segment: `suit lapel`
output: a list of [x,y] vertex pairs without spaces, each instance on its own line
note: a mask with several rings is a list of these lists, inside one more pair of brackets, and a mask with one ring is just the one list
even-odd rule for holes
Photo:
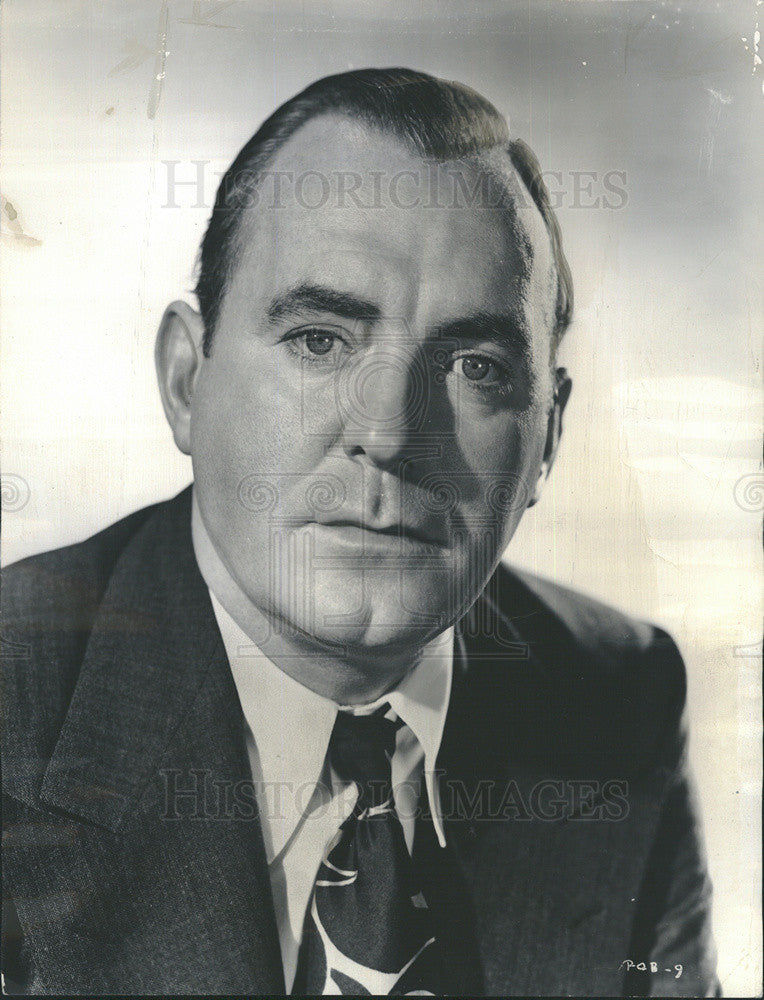
[[118,830],[141,798],[145,786],[197,698],[203,698],[210,684],[220,687],[224,653],[205,586],[195,565],[188,526],[182,523],[189,507],[185,493],[167,505],[162,505],[130,541],[117,562],[90,635],[78,681],[43,787],[43,800],[111,830]]
[[196,565],[190,538],[190,489],[156,511],[129,542],[118,561],[89,640],[74,697],[42,785],[41,800],[47,806],[113,834],[103,842],[118,844],[101,876],[105,892],[127,879],[130,898],[140,903],[129,918],[98,899],[82,909],[80,921],[96,920],[102,925],[92,931],[104,939],[104,913],[113,921],[109,940],[122,943],[118,961],[112,954],[111,967],[133,961],[142,971],[142,984],[161,988],[162,982],[240,993],[283,991],[283,977],[267,866],[246,755],[242,713],[207,590]]
[[[576,743],[575,727],[563,728],[564,699],[559,672],[576,674],[575,647],[569,633],[554,634],[559,625],[530,603],[512,574],[500,568],[501,601],[494,599],[489,588],[458,628],[453,691],[439,761],[442,805],[447,816],[446,835],[462,875],[487,995],[522,992],[543,994],[583,991],[594,976],[620,990],[619,965],[628,946],[628,923],[608,924],[608,903],[617,898],[617,882],[637,878],[638,861],[624,863],[616,873],[601,862],[603,857],[619,858],[619,823],[580,823],[570,817],[544,818],[538,812],[554,794],[549,781],[596,777],[573,751],[567,758],[563,738]],[[547,791],[538,798],[538,790],[546,784]],[[513,608],[512,619],[501,608]]]

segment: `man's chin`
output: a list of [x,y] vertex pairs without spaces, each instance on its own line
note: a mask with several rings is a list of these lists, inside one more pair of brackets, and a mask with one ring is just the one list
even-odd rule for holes
[[453,615],[449,614],[449,592],[442,586],[427,586],[427,579],[420,579],[417,586],[403,578],[376,580],[369,574],[363,579],[332,580],[328,578],[317,582],[311,615],[293,621],[306,640],[314,639],[317,645],[342,650],[366,651],[370,654],[384,650],[391,654],[398,650],[420,647],[453,623]]
[[423,646],[447,626],[426,626],[418,622],[406,624],[398,621],[389,621],[365,625],[361,623],[335,624],[316,627],[313,637],[318,645],[328,651],[333,649],[339,655],[352,658],[354,654],[372,657],[376,654],[390,656],[397,652],[403,652],[408,649],[413,651]]

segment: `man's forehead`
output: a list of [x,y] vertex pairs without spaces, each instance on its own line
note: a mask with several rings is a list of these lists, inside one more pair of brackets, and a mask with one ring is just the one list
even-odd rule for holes
[[[501,149],[493,148],[484,152],[448,159],[428,155],[422,152],[413,140],[409,141],[394,131],[350,116],[333,112],[319,115],[306,122],[282,145],[272,160],[274,170],[354,170],[363,174],[386,173],[404,169],[427,172],[438,168],[452,170],[460,166],[465,169],[482,161],[491,169],[499,169]],[[503,157],[508,178],[515,174],[509,155]]]
[[497,282],[528,284],[535,273],[542,298],[551,297],[552,256],[547,227],[504,150],[497,149],[448,162],[425,159],[398,138],[346,117],[325,114],[310,121],[291,137],[274,158],[260,187],[256,206],[246,212],[239,234],[240,265],[263,266],[263,254],[272,256],[275,269],[284,273],[316,260],[332,269],[357,266],[371,277],[379,268],[381,281],[388,267],[409,272],[430,259],[473,273],[479,286]]
[[420,207],[432,213],[442,210],[455,216],[490,216],[509,225],[521,219],[523,229],[546,231],[540,214],[514,167],[507,151],[496,147],[483,152],[447,160],[421,155],[413,145],[396,135],[348,116],[331,113],[317,116],[298,129],[279,150],[263,174],[264,187],[256,206],[277,211],[313,212],[323,209],[367,209],[372,212],[408,213]]

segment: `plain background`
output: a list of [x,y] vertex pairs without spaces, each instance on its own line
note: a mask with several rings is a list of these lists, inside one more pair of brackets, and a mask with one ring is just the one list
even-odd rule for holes
[[175,451],[154,384],[152,342],[165,303],[192,288],[195,253],[214,197],[216,177],[273,107],[320,75],[368,65],[406,65],[465,82],[489,97],[509,117],[512,134],[530,142],[551,177],[576,288],[576,316],[563,355],[575,382],[558,466],[541,504],[526,515],[507,558],[663,625],[675,636],[688,662],[694,764],[706,820],[721,981],[726,995],[754,995],[761,989],[760,854],[760,690],[758,652],[761,615],[760,525],[764,484],[760,468],[761,166],[762,73],[755,2],[502,2],[331,0],[260,2],[5,0],[2,9],[2,400],[4,561],[82,538],[131,510],[180,490],[191,478],[189,461]]

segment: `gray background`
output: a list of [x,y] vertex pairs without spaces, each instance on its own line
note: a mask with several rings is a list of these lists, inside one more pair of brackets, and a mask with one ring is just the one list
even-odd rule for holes
[[[762,72],[756,32],[761,3],[559,2],[278,2],[5,2],[2,8],[2,395],[4,561],[81,538],[140,505],[171,495],[190,480],[190,464],[174,450],[155,389],[152,358],[153,335],[166,302],[192,288],[194,255],[214,196],[216,176],[274,106],[320,75],[354,67],[403,64],[466,82],[488,96],[509,117],[512,133],[530,142],[551,176],[576,287],[576,316],[563,356],[576,382],[558,466],[542,503],[527,515],[506,557],[660,623],[676,636],[689,665],[694,760],[705,816],[724,992],[748,996],[760,990],[760,686],[757,661],[761,606],[759,538],[763,485],[760,469],[761,163]],[[177,181],[201,178],[201,187],[170,185],[171,168]]]

